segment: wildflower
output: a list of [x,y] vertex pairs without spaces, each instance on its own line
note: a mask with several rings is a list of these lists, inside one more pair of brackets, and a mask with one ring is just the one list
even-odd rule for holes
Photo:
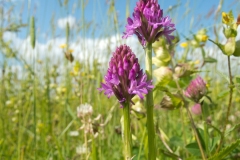
[[67,47],[67,45],[65,44],[61,44],[59,47],[63,49]]
[[17,110],[19,109],[15,110],[15,114],[19,114],[19,110]]
[[193,63],[197,65],[198,64],[200,64],[200,60],[197,60]]
[[74,51],[73,49],[69,49],[68,45],[66,44],[62,44],[59,46],[62,50],[63,48],[63,51],[67,60],[70,60],[68,61],[73,62],[74,58],[72,54]]
[[179,45],[183,48],[186,48],[188,45],[188,43],[186,42],[184,42]]
[[41,132],[44,128],[44,124],[42,122],[38,122],[37,125],[37,130],[36,128],[37,132]]
[[227,25],[231,25],[233,22],[234,21],[234,17],[232,11],[228,12],[230,13],[222,12],[222,23],[223,23]]
[[78,73],[80,71],[80,67],[81,67],[80,63],[77,61],[74,66],[73,69],[74,72]]
[[78,107],[77,108],[77,114],[79,118],[82,117],[86,116],[87,115],[91,115],[93,111],[92,106],[90,104],[84,103],[86,104],[82,104]]
[[133,18],[128,17],[130,18],[127,19],[126,32],[124,32],[124,34],[123,38],[127,38],[132,35],[135,34],[142,45],[145,46],[146,42],[153,43],[157,40],[160,38],[158,37],[164,36],[167,40],[169,42],[174,39],[174,36],[170,35],[175,29],[175,24],[172,23],[170,18],[168,16],[164,17],[163,16],[163,11],[160,7],[156,0],[139,0],[137,3],[133,13]]
[[207,31],[204,27],[203,29],[200,29],[194,37],[195,37],[195,39],[199,42],[197,43],[202,42],[206,42],[208,40]]
[[202,113],[201,106],[200,104],[196,103],[191,109],[192,113],[196,115],[200,115]]
[[79,145],[81,146],[76,147],[76,153],[80,155],[85,154],[89,152],[89,150],[86,146],[85,144],[83,145]]
[[17,122],[18,121],[17,117],[12,117],[12,122]]
[[206,35],[197,35],[197,39],[201,42],[206,42],[208,40],[208,36]]
[[42,64],[42,61],[38,59],[37,62],[40,64]]
[[69,136],[75,137],[79,136],[79,132],[77,131],[70,131],[69,134]]
[[206,95],[207,91],[206,83],[204,81],[199,75],[197,78],[191,81],[189,86],[187,88],[184,94],[185,94],[185,96],[191,99],[197,103],[198,103],[201,98],[205,95]]
[[58,87],[57,90],[58,93],[61,94],[65,94],[67,90],[67,88],[65,87]]
[[142,72],[144,71],[140,69],[140,64],[139,66],[138,60],[135,56],[135,55],[127,45],[121,45],[121,46],[117,48],[112,57],[109,63],[109,67],[107,73],[105,77],[105,83],[102,83],[102,88],[97,89],[100,91],[104,91],[104,93],[108,98],[113,95],[115,95],[119,101],[122,106],[126,101],[130,102],[132,98],[136,95],[137,95],[142,99],[144,98],[143,94],[147,94],[149,90],[153,89],[152,81],[147,81],[147,75]]
[[6,106],[10,106],[14,103],[10,100],[8,100],[5,102]]
[[73,53],[75,51],[73,49],[69,49],[68,51],[69,53]]
[[51,83],[49,87],[52,88],[56,88],[58,86],[54,83]]

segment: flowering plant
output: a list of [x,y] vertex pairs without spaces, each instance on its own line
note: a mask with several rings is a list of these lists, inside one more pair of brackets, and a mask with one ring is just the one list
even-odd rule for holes
[[136,95],[137,95],[142,99],[144,98],[143,94],[147,94],[149,90],[153,89],[152,80],[147,81],[147,77],[146,75],[140,67],[138,60],[135,55],[127,45],[121,45],[121,46],[117,48],[112,57],[109,63],[109,67],[105,76],[105,82],[103,83],[101,88],[98,89],[105,92],[103,93],[109,97],[113,95],[115,95],[119,101],[122,106],[127,101],[131,102],[132,104],[134,103],[130,100]]
[[132,35],[135,34],[137,35],[138,39],[143,46],[145,46],[146,42],[153,43],[157,40],[159,39],[159,37],[163,36],[168,40],[166,41],[171,42],[172,39],[173,41],[174,36],[170,35],[175,29],[175,25],[168,16],[164,17],[163,15],[163,11],[160,7],[156,0],[141,0],[137,3],[133,13],[133,18],[128,17],[130,18],[127,19],[126,32],[124,32],[123,38],[127,38]]

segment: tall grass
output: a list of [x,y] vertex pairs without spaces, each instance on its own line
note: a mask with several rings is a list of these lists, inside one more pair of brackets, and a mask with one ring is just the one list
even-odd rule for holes
[[[14,10],[15,5],[11,2],[0,2],[1,17],[0,28],[0,66],[1,70],[0,81],[0,159],[17,159],[21,160],[32,159],[87,159],[114,160],[123,159],[123,150],[120,119],[122,114],[117,101],[113,98],[108,99],[96,89],[100,86],[107,68],[109,58],[115,46],[125,43],[120,37],[126,22],[119,18],[119,13],[125,17],[130,16],[132,1],[126,0],[126,13],[118,12],[116,5],[119,1],[111,0],[107,3],[99,0],[83,0],[76,3],[76,12],[82,16],[77,20],[78,26],[71,28],[66,32],[58,34],[55,15],[51,22],[44,21],[44,25],[49,26],[52,42],[42,51],[38,36],[42,36],[36,23],[35,27],[36,35],[36,46],[31,49],[31,43],[27,44],[25,52],[15,46],[14,39],[7,40],[3,36],[10,32],[18,35],[26,33],[27,38],[31,31],[27,22],[10,20],[18,10]],[[183,109],[168,110],[161,108],[160,104],[165,94],[162,90],[156,90],[153,96],[155,102],[153,111],[156,133],[157,156],[159,160],[170,159],[177,155],[185,159],[193,157],[193,153],[187,149],[186,145],[194,141],[191,129],[187,111]],[[218,66],[227,63],[218,58],[216,63],[208,63],[203,66],[197,65],[200,69],[203,76],[207,81],[213,103],[207,100],[206,106],[209,106],[207,119],[212,125],[222,129],[226,118],[228,91],[225,74],[227,71]],[[145,102],[137,100],[135,107],[141,108],[140,112],[131,111],[131,128],[133,140],[132,145],[132,155],[135,155],[134,160],[143,160],[147,158],[146,110],[142,107]],[[183,55],[183,49],[176,44],[173,65],[189,62],[195,65],[196,60],[202,61],[201,49],[192,48]],[[87,103],[93,106],[93,112],[91,119],[94,134],[86,134],[82,128],[83,122],[77,115],[77,106]],[[235,87],[232,99],[232,106],[229,116],[229,121],[226,127],[230,128],[240,121],[240,108],[239,87]],[[70,2],[66,0],[58,0],[55,5],[61,6],[62,16],[67,16],[71,14]],[[225,144],[233,143],[240,135],[238,124],[229,135]],[[180,33],[180,43],[187,40],[195,30],[187,27],[192,22],[188,21],[185,25],[188,35]],[[233,58],[233,66],[234,83],[240,80],[235,78],[240,74],[238,68],[240,58]],[[218,49],[209,44],[204,48],[207,56],[217,57]],[[186,6],[178,1],[175,10],[168,10],[177,23],[179,18],[178,9]],[[214,138],[209,145],[216,146],[215,141],[219,140],[218,132],[209,126],[210,136]],[[213,16],[209,19],[215,22],[207,26],[212,35],[213,30],[219,26],[220,21]],[[93,19],[86,19],[87,5],[94,2]],[[203,116],[192,116],[198,128],[204,128]],[[66,43],[67,47],[61,50],[58,46],[53,46],[60,36],[63,40],[62,43]],[[74,61],[70,62],[64,54],[73,48]],[[234,159],[240,152],[240,147],[236,148],[227,158]],[[179,84],[183,89],[192,77],[188,77]],[[98,42],[106,46],[103,50],[99,51]],[[100,3],[106,3],[107,11],[102,8]],[[29,17],[35,16],[28,7]],[[49,54],[59,50],[55,57]],[[137,46],[136,48],[140,48],[138,42],[133,39]],[[221,31],[216,29],[218,37]],[[23,3],[24,8],[27,8],[27,3]],[[239,6],[240,2],[232,2]],[[11,18],[6,20],[6,14]],[[31,8],[35,2],[31,1]],[[95,119],[99,114],[101,118]],[[89,45],[90,38],[93,42]],[[142,53],[136,53],[139,57]],[[169,87],[177,85],[173,83]],[[27,55],[30,50],[31,56]],[[30,56],[34,57],[32,62]],[[220,11],[216,15],[220,16]],[[221,74],[217,71],[221,69]],[[156,76],[154,81],[156,85]],[[77,47],[81,48],[80,52]]]

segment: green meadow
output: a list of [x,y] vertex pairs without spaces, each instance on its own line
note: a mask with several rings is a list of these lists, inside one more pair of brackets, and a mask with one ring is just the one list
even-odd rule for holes
[[[105,81],[104,77],[107,72],[112,54],[119,45],[126,44],[132,48],[144,72],[145,72],[145,57],[144,48],[134,34],[128,39],[121,39],[127,22],[126,17],[131,17],[137,1],[103,0],[85,0],[73,1],[69,0],[41,1],[29,1],[0,0],[0,160],[124,160],[125,148],[123,141],[123,109],[115,95],[109,98],[98,90]],[[175,37],[170,44],[162,37],[152,45],[153,93],[153,114],[157,160],[197,160],[201,159],[212,160],[235,160],[240,159],[240,73],[239,67],[240,61],[240,26],[240,2],[233,0],[214,0],[213,5],[206,10],[198,10],[198,5],[207,5],[208,2],[180,0],[171,1],[171,6],[161,5],[167,1],[158,0],[164,15],[170,16],[177,29],[171,34]],[[147,114],[146,98],[142,99],[134,95],[130,109],[130,126],[132,142],[132,160],[148,160],[148,141]],[[185,95],[188,86],[199,74],[205,82],[206,93],[199,99],[200,109],[195,112],[193,107],[196,103]],[[229,33],[224,33],[223,28],[230,29]],[[237,24],[238,29],[232,29],[233,24]],[[60,20],[61,16],[66,18]]]

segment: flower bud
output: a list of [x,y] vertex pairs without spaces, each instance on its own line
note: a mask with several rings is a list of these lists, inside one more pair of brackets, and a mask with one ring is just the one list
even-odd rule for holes
[[237,31],[235,29],[228,27],[230,28],[225,28],[224,26],[223,32],[225,36],[227,39],[231,37],[236,37],[237,35]]
[[239,40],[237,41],[236,42],[235,50],[233,54],[233,55],[237,57],[239,57],[240,55],[240,40]]
[[172,72],[170,68],[166,67],[163,67],[163,66],[159,68],[154,70],[153,73],[153,74],[159,82],[160,83],[163,85],[167,85],[172,79]]
[[199,47],[199,43],[195,40],[191,40],[190,43],[193,47]]
[[182,63],[184,64],[179,64],[175,67],[174,72],[175,72],[175,76],[177,76],[179,78],[189,76],[197,71],[194,70],[194,66],[188,63]]
[[223,49],[225,54],[229,56],[233,54],[235,50],[236,42],[235,43],[235,38],[230,38],[226,41],[228,42],[225,44]]
[[218,46],[221,50],[223,53],[224,54],[228,56],[230,56],[234,53],[236,44],[235,39],[235,37],[232,37],[228,39],[225,45],[218,43],[217,43],[212,40],[209,40]]
[[181,77],[184,73],[184,68],[180,66],[176,66],[175,69],[175,73],[177,77]]
[[171,110],[175,109],[180,107],[182,103],[182,99],[179,94],[166,93],[166,96],[165,94],[161,102],[160,103],[160,107],[164,109]]
[[165,62],[169,62],[171,59],[171,57],[167,49],[162,47],[158,47],[160,48],[154,49],[154,53],[155,53],[157,58],[162,61]]
[[208,36],[206,35],[196,35],[197,40],[199,40],[201,42],[206,42],[208,40]]
[[191,108],[192,113],[196,115],[200,115],[202,112],[201,105],[197,103]]
[[160,60],[156,57],[154,57],[152,58],[152,62],[155,66],[159,67],[166,66],[170,63],[168,62],[164,62]]
[[159,38],[159,40],[154,42],[152,45],[153,50],[154,49],[159,49],[157,48],[162,47],[166,46],[166,43],[164,38]]

